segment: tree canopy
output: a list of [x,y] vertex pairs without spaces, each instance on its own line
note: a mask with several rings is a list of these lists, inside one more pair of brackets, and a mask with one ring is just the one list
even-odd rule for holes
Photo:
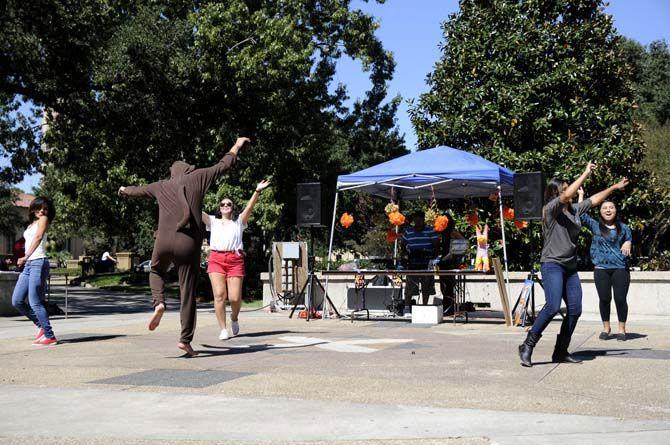
[[[616,198],[624,216],[633,226],[648,255],[658,251],[666,240],[669,200],[657,186],[656,182],[640,164],[644,151],[637,117],[639,107],[633,86],[631,67],[626,64],[622,42],[600,0],[461,0],[459,11],[443,23],[444,39],[440,46],[442,55],[427,79],[430,89],[413,104],[410,113],[421,147],[444,144],[469,150],[517,171],[542,171],[547,178],[556,176],[568,180],[578,177],[589,160],[602,165],[587,185],[587,194],[599,191],[625,176],[631,179],[632,187]],[[517,233],[511,249],[518,262],[527,264],[530,236]],[[540,241],[537,235],[533,241],[537,253]]]
[[[44,191],[56,197],[59,213],[57,229],[64,235],[117,237],[126,247],[149,247],[151,243],[152,207],[142,203],[121,201],[115,195],[120,185],[154,181],[166,177],[169,165],[178,158],[201,167],[216,162],[240,134],[252,137],[253,149],[243,154],[241,165],[223,182],[219,191],[239,201],[248,199],[257,181],[270,175],[273,179],[272,193],[264,194],[256,216],[265,232],[286,234],[294,222],[296,182],[320,181],[325,184],[324,197],[334,185],[337,174],[405,153],[403,137],[396,130],[395,117],[400,98],[387,99],[387,83],[392,77],[395,62],[374,34],[377,24],[371,16],[352,8],[349,0],[281,1],[261,0],[201,1],[169,0],[108,2],[71,0],[30,2],[8,0],[0,25],[0,91],[8,101],[20,95],[46,110],[47,118]],[[371,86],[365,97],[349,106],[346,86],[332,83],[338,58],[345,56],[358,60],[370,74]]]

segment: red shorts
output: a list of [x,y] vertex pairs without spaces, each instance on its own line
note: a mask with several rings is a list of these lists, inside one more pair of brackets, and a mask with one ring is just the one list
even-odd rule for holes
[[245,269],[244,256],[235,251],[211,251],[208,262],[207,273],[219,273],[223,274],[227,277],[245,277]]

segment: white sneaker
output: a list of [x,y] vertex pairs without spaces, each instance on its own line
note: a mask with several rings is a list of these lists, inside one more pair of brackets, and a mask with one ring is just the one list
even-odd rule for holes
[[218,338],[223,341],[229,339],[229,335],[227,329],[222,329]]
[[231,327],[233,336],[235,336],[239,334],[239,322],[237,321],[232,321],[231,319]]

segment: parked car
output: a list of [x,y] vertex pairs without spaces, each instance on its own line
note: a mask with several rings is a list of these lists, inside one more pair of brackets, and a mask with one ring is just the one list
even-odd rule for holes
[[[135,266],[134,265],[133,271],[137,273],[149,273],[151,269],[151,260],[147,260],[142,262]],[[167,271],[169,272],[173,270],[174,268],[174,264],[170,264]]]

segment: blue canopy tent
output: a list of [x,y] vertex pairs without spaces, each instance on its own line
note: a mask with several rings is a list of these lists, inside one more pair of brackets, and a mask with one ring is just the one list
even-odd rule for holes
[[444,146],[414,152],[351,174],[338,176],[337,191],[354,190],[393,199],[407,200],[432,197],[432,189],[437,199],[453,199],[473,197],[485,197],[501,189],[503,197],[513,194],[514,172],[474,154]]
[[503,251],[507,285],[509,285],[505,236],[503,217],[502,197],[513,195],[514,172],[474,154],[446,146],[441,146],[430,149],[417,151],[354,173],[338,176],[330,238],[327,269],[330,269],[334,229],[337,211],[338,196],[340,191],[353,190],[395,200],[431,199],[434,195],[436,199],[458,199],[476,197],[487,197],[494,193],[498,194],[503,242]]

